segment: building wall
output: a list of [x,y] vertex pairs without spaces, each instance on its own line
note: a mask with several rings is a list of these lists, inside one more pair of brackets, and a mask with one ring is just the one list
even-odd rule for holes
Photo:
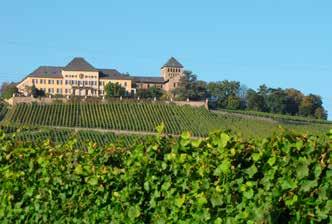
[[184,69],[182,68],[177,68],[163,67],[161,70],[161,75],[164,79],[165,81],[168,80],[169,80],[163,87],[165,91],[171,91],[179,85],[180,79],[182,77]]
[[62,94],[63,90],[63,80],[60,78],[42,78],[32,77],[28,77],[20,83],[18,85],[18,90],[26,95],[28,94],[28,88],[33,86],[34,84],[36,88],[44,90],[45,92],[53,95],[58,94]]
[[86,96],[84,95],[93,96],[99,96],[99,72],[89,71],[62,71],[63,81],[64,86],[63,84],[64,89],[63,91],[63,95],[73,95]]
[[68,96],[66,95],[89,96],[100,96],[104,95],[104,86],[109,82],[118,83],[125,88],[127,92],[131,92],[132,81],[130,79],[126,80],[121,80],[99,79],[99,72],[73,71],[62,71],[63,78],[48,78],[28,77],[21,82],[17,86],[20,92],[24,94],[24,95],[28,95],[28,88],[34,85],[36,88],[41,89],[48,94],[54,95],[58,94]]

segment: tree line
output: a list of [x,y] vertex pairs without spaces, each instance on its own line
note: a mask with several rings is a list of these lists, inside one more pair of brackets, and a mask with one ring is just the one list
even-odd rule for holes
[[323,106],[322,100],[321,96],[314,94],[306,95],[299,90],[292,88],[288,88],[284,89],[280,88],[273,88],[262,85],[256,90],[248,88],[237,81],[228,81],[228,80],[212,82],[206,82],[197,79],[197,76],[190,71],[185,71],[183,76],[180,80],[179,85],[173,92],[175,99],[182,100],[188,99],[191,100],[204,100],[209,97],[210,101],[210,106],[215,109],[246,110],[291,115],[298,115],[308,117],[312,117],[320,119],[327,119],[327,112]]

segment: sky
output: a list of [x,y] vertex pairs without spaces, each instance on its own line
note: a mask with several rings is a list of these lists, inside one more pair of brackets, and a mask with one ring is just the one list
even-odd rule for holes
[[256,89],[261,83],[271,87],[296,88],[307,94],[312,93],[321,95],[325,107],[329,112],[329,120],[332,118],[332,1],[328,0],[249,0],[215,0],[198,1],[194,0],[173,0],[161,1],[151,0],[129,1],[97,0],[93,1],[59,0],[48,1],[42,0],[1,1],[0,14],[0,83],[6,81],[19,81],[39,66],[44,65],[64,66],[75,56],[82,56],[97,68],[115,68],[122,72],[127,72],[134,75],[159,75],[159,68],[173,55],[188,69],[197,74],[199,79],[207,81],[228,80],[236,80],[250,88]]

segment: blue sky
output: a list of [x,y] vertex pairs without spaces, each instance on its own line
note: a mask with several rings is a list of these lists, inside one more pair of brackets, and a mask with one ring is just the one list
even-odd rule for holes
[[174,56],[187,68],[193,71],[202,79],[207,81],[218,80],[237,80],[249,87],[255,88],[264,83],[271,87],[296,88],[307,94],[312,93],[321,94],[324,104],[332,119],[332,1],[328,0],[283,0],[275,1],[265,0],[203,1],[187,0],[149,1],[145,0],[135,1],[122,0],[118,1],[107,0],[101,1],[72,1],[59,0],[47,1],[36,0],[24,1],[12,0],[2,2],[0,9],[0,81],[18,81],[40,65],[65,65],[73,56],[83,56],[97,68],[115,68],[122,72],[139,75],[159,75],[159,68],[170,56]]

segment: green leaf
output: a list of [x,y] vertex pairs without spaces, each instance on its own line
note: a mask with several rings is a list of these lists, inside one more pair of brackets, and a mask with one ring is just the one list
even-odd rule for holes
[[296,146],[297,150],[301,150],[303,146],[303,142],[300,140],[296,142]]
[[200,147],[200,146],[202,142],[202,140],[200,139],[196,139],[198,140],[193,140],[191,144],[192,144],[192,146],[196,148]]
[[285,178],[287,179],[282,179],[281,182],[281,187],[283,190],[292,189],[296,188],[297,186],[295,182],[290,178]]
[[191,137],[191,135],[189,131],[186,131],[181,134],[181,138],[185,140],[189,140]]
[[90,177],[87,182],[89,185],[96,186],[98,183],[98,177],[94,176],[92,177]]
[[180,208],[181,208],[185,201],[185,195],[180,196],[182,197],[177,197],[175,201],[176,206]]
[[145,181],[144,183],[144,187],[145,191],[149,192],[150,191],[150,187],[148,181]]
[[314,174],[317,179],[320,175],[321,175],[322,169],[319,163],[315,165],[314,170]]
[[254,165],[252,165],[252,166],[245,170],[245,174],[246,172],[248,174],[251,179],[257,172],[258,171],[256,166]]
[[131,221],[133,221],[138,217],[140,216],[140,208],[137,206],[131,206],[128,210],[128,217],[129,217]]
[[83,170],[82,165],[78,164],[75,168],[74,173],[79,175],[83,174]]
[[220,140],[219,145],[224,148],[226,147],[230,139],[230,136],[225,133],[221,133],[220,138]]
[[207,205],[207,200],[204,194],[202,192],[197,198],[197,204],[201,206],[205,205],[206,203]]
[[252,156],[254,162],[258,161],[261,157],[260,153],[253,153]]
[[222,220],[219,216],[214,222],[214,224],[222,224]]
[[224,159],[220,165],[214,170],[214,176],[221,176],[223,174],[229,173],[231,169],[231,161],[228,159]]
[[271,156],[267,162],[271,167],[275,164],[276,160],[276,156],[272,156],[272,158]]
[[156,127],[156,132],[157,130],[158,135],[162,135],[164,131],[165,127],[165,125],[163,121],[161,124]]
[[297,167],[296,168],[297,177],[300,179],[301,179],[309,175],[309,170],[306,159],[305,158],[301,159],[301,158],[299,159],[300,161]]
[[210,200],[211,200],[211,203],[213,207],[220,206],[223,204],[223,200],[221,199],[223,199],[221,194],[213,193]]
[[250,189],[248,190],[244,192],[243,191],[243,196],[248,199],[251,199],[253,197],[254,193],[253,189]]
[[161,188],[161,190],[166,191],[170,188],[171,184],[171,183],[172,182],[168,181],[164,183],[163,184]]
[[298,197],[297,195],[294,195],[291,199],[285,200],[285,204],[288,206],[292,206],[296,201],[297,203]]

